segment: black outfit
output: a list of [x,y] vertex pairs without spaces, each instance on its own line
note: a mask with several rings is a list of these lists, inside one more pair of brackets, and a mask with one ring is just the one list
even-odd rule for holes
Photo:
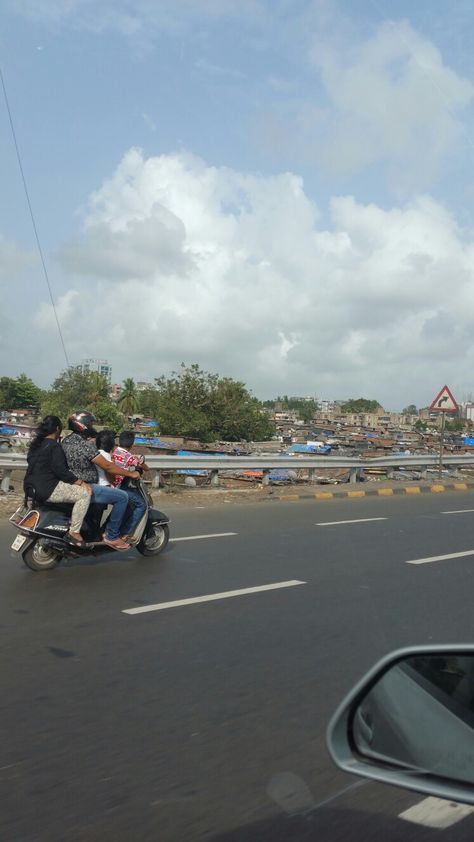
[[32,496],[40,502],[47,501],[60,481],[69,484],[74,484],[78,478],[68,468],[64,452],[60,444],[52,439],[45,438],[38,447],[29,451],[27,457],[28,467],[24,481],[24,489],[27,496]]

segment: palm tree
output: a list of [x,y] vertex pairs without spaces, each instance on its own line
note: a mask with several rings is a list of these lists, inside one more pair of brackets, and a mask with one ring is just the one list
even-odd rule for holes
[[138,398],[137,389],[133,378],[126,378],[123,383],[122,390],[119,397],[118,405],[122,413],[127,416],[132,415],[138,407]]

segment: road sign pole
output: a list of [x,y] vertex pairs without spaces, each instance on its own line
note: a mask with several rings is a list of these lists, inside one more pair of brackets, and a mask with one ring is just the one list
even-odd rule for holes
[[442,478],[443,462],[442,463],[443,453],[444,441],[445,421],[445,417],[446,413],[442,411],[442,420],[440,438],[440,442],[439,465],[439,470],[438,474],[440,479]]

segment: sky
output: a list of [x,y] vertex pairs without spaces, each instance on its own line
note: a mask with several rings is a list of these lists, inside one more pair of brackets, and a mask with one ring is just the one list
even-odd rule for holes
[[361,396],[377,400],[387,409],[428,405],[446,382],[460,402],[474,395],[474,8],[469,0],[286,0],[3,0],[0,27],[0,64],[39,239],[56,309],[54,313],[28,208],[5,100],[0,89],[0,149],[2,200],[0,204],[0,375],[16,376],[23,371],[46,388],[62,369],[87,357],[108,359],[118,384],[126,377],[150,381],[186,363],[241,380],[262,400],[285,394],[337,399]]

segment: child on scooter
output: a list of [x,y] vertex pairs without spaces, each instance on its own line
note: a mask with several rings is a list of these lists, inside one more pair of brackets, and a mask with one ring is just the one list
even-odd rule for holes
[[[148,471],[149,467],[145,464],[144,456],[136,455],[131,452],[134,444],[135,436],[134,431],[124,431],[119,436],[119,444],[113,451],[111,455],[114,462],[122,468],[132,471],[138,469],[142,471]],[[118,476],[114,478],[114,485],[121,488],[126,491],[133,506],[133,513],[124,525],[124,531],[127,535],[127,539],[123,535],[123,540],[131,539],[135,529],[139,522],[146,508],[145,502],[141,494],[135,489],[130,487],[128,480],[124,477]]]

